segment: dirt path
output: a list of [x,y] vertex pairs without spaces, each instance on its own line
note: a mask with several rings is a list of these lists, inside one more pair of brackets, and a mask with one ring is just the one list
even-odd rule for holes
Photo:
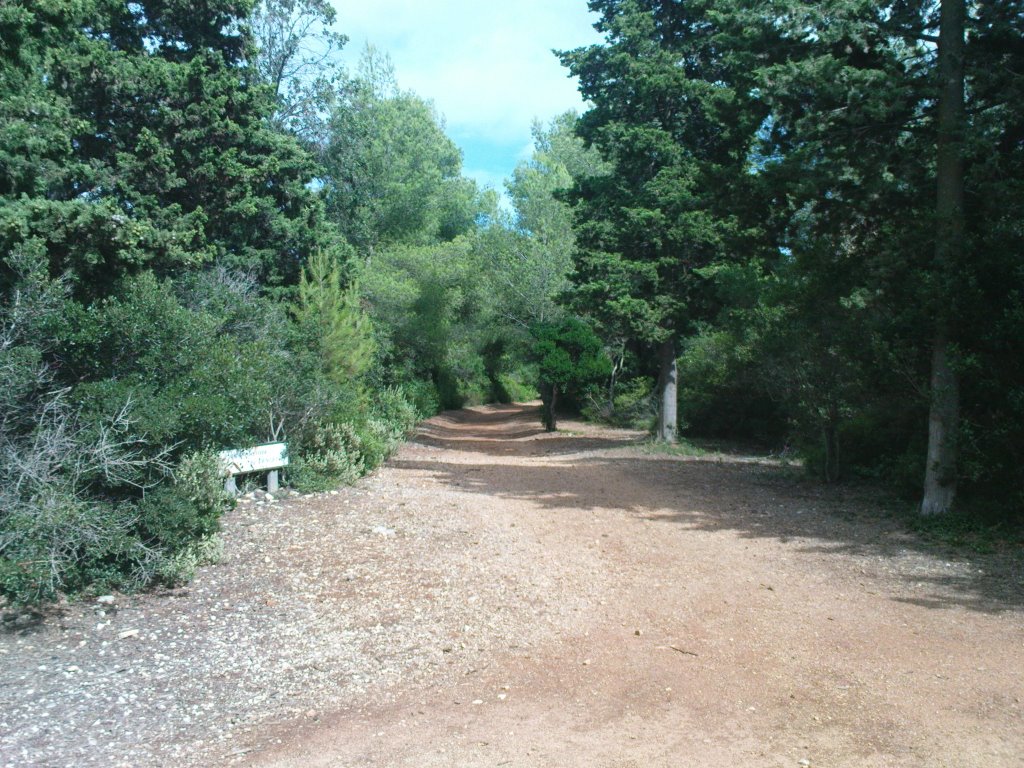
[[224,519],[225,561],[202,570],[186,589],[62,607],[34,625],[0,631],[0,768],[51,766],[440,767],[785,767],[1024,767],[1024,574],[1021,555],[953,557],[902,532],[867,491],[822,488],[779,466],[730,456],[684,457],[651,452],[631,433],[566,422],[555,436],[541,432],[535,408],[508,406],[471,409],[436,417],[382,469],[348,489],[285,500],[247,501]]
[[[508,637],[487,636],[487,656],[462,669],[456,661],[432,680],[395,690],[378,704],[338,711],[311,729],[280,728],[281,745],[251,760],[253,766],[680,766],[1024,766],[1024,639],[1019,572],[991,573],[999,564],[944,560],[874,514],[872,500],[806,485],[773,468],[719,458],[689,460],[621,446],[629,436],[569,425],[583,433],[552,437],[538,432],[534,413],[520,408],[485,408],[436,418],[385,470],[391,483],[417,485],[429,510],[434,495],[461,510],[466,527],[483,534],[470,545],[471,555],[501,564],[488,575],[505,581],[508,604],[480,604],[483,635],[488,616],[511,611],[515,628]],[[457,585],[466,600],[473,600],[481,584]],[[534,622],[525,632],[515,622]]]

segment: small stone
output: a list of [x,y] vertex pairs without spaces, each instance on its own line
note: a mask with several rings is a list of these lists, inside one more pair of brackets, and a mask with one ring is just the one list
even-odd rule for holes
[[305,714],[307,718],[311,719],[316,718],[318,714],[317,710],[313,709],[309,709]]
[[102,605],[111,605],[115,603],[115,596],[107,594],[96,598],[96,602]]
[[642,630],[638,629],[636,629],[634,633],[635,636],[642,636]]
[[803,768],[807,768],[811,765],[811,761],[810,760],[805,758],[798,761],[798,765],[802,766]]
[[121,632],[117,635],[119,639],[125,639],[139,636],[140,632],[138,629],[130,629]]
[[272,502],[276,501],[275,497],[270,493],[269,492],[265,495],[264,500],[268,502]]
[[484,703],[483,700],[479,699],[477,699],[472,702],[473,705],[481,705]]
[[385,526],[375,526],[372,530],[373,533],[380,535],[386,538],[390,538],[396,536],[396,531]]

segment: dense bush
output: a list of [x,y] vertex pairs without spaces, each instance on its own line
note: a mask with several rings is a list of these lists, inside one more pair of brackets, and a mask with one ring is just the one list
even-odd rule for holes
[[588,418],[616,426],[649,431],[653,430],[657,417],[658,406],[654,380],[644,377],[638,377],[619,383],[610,403],[605,387],[593,387],[588,390],[583,415]]
[[425,414],[421,414],[400,388],[388,387],[374,393],[373,402],[353,412],[337,413],[334,420],[310,422],[297,437],[292,448],[293,457],[288,472],[288,481],[303,491],[321,491],[351,482],[379,465],[392,454]]

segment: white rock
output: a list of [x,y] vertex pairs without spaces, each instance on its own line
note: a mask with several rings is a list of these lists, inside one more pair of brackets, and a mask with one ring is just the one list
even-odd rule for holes
[[96,602],[100,604],[107,605],[111,605],[115,603],[115,596],[111,595],[105,595],[97,597]]
[[372,530],[373,533],[389,538],[396,536],[396,531],[385,526],[375,526]]

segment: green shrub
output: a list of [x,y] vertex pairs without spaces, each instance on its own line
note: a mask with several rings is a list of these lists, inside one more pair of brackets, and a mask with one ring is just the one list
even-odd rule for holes
[[367,472],[371,471],[382,463],[393,452],[396,442],[392,425],[378,418],[370,418],[359,424],[358,433],[361,443],[361,456],[363,469]]
[[176,467],[170,482],[163,483],[145,496],[138,504],[138,524],[142,539],[162,552],[170,554],[185,550],[198,540],[208,538],[218,531],[221,516],[233,503],[225,492],[223,476],[216,453],[209,451],[187,454]]
[[54,599],[61,593],[75,592],[93,583],[127,589],[139,586],[145,581],[146,563],[152,559],[152,554],[130,535],[134,519],[130,511],[117,505],[81,499],[66,486],[55,486],[50,491],[36,494],[6,508],[0,533],[0,590],[15,603],[30,604]]
[[402,439],[414,428],[421,418],[420,412],[416,406],[407,396],[404,388],[394,387],[388,387],[374,393],[373,414],[388,425],[393,432],[394,439]]
[[507,373],[502,373],[497,376],[497,380],[500,387],[502,397],[496,398],[498,402],[511,403],[515,402],[519,403],[532,401],[538,398],[539,394],[535,385],[530,382],[535,382],[537,377],[536,371],[514,371]]
[[439,393],[433,383],[427,380],[414,380],[402,384],[401,388],[410,403],[416,411],[418,419],[430,418],[438,413],[441,409]]
[[583,413],[584,418],[627,428],[652,431],[657,418],[658,408],[653,378],[639,377],[619,383],[611,405],[609,405],[606,391],[603,385],[594,387],[587,391]]
[[294,447],[288,474],[290,481],[297,489],[308,492],[328,490],[339,485],[352,483],[364,473],[361,438],[350,423],[316,422],[308,426]]

